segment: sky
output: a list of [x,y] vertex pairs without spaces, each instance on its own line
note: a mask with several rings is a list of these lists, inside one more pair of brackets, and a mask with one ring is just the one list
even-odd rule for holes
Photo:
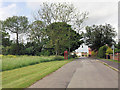
[[[82,12],[86,11],[89,12],[88,18],[85,22],[86,27],[87,25],[90,26],[94,24],[98,25],[108,23],[112,25],[115,29],[118,34],[118,0],[59,0],[59,2],[67,2],[71,3],[76,7],[78,11]],[[24,16],[28,17],[29,22],[32,22],[34,20],[33,15],[33,13],[37,11],[39,8],[40,10],[40,3],[41,5],[43,1],[46,2],[44,1],[53,2],[57,2],[57,0],[0,0],[0,20],[4,20],[9,17],[16,16],[14,15],[20,16]],[[80,47],[78,50],[75,51],[79,52],[88,52],[88,47],[83,44],[83,48]],[[11,38],[15,38],[15,35],[13,34],[12,33]],[[117,39],[118,38],[114,39],[117,40]]]

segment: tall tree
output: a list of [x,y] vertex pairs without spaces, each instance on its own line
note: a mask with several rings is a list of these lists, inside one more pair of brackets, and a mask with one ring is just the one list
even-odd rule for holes
[[110,24],[106,24],[104,25],[99,25],[87,26],[86,29],[86,33],[84,34],[85,44],[89,46],[91,49],[96,51],[102,46],[103,46],[107,44],[109,46],[110,46],[115,42],[113,38],[117,35],[116,34],[114,29]]
[[45,32],[44,23],[42,21],[36,20],[38,21],[34,21],[29,27],[30,27],[29,30],[29,35],[28,33],[29,38],[28,39],[32,41],[34,41],[38,43],[42,42],[42,41],[45,37],[46,36]]
[[63,3],[43,3],[40,8],[35,15],[34,14],[35,19],[44,21],[46,24],[47,25],[49,25],[54,22],[66,22],[68,24],[72,25],[72,27],[76,27],[78,30],[82,28],[82,24],[87,17],[88,13],[87,12],[79,13],[76,8],[75,8],[73,4]]
[[25,33],[27,31],[28,27],[28,21],[27,17],[23,16],[15,16],[11,17],[8,18],[4,21],[5,29],[11,31],[11,32],[16,34],[16,40],[17,48],[18,46],[17,53],[19,50],[19,34]]
[[120,42],[117,43],[119,44],[115,44],[115,51],[116,53],[120,53]]
[[4,28],[4,21],[0,21],[0,37],[1,37],[0,41],[0,45],[1,45],[5,46],[3,47],[10,46],[12,42],[10,40],[10,36],[8,32],[6,32],[6,30]]
[[54,48],[54,49],[56,53],[56,55],[59,55],[63,53],[65,49],[66,50],[69,50],[69,45],[70,47],[70,51],[74,51],[74,50],[79,48],[79,47],[82,43],[82,41],[80,39],[83,37],[79,34],[75,32],[77,31],[72,30],[71,25],[66,24],[68,23],[62,22],[58,22],[50,24],[47,28],[47,35],[49,39],[48,46],[46,46],[50,48]]
[[[33,44],[35,45],[33,50],[36,51],[42,52],[41,51],[47,40],[46,36],[47,38],[46,33],[44,26],[44,23],[42,21],[36,20],[38,21],[34,21],[29,27],[28,41],[29,39],[31,43],[35,43]],[[37,45],[37,46],[36,47],[36,45]]]

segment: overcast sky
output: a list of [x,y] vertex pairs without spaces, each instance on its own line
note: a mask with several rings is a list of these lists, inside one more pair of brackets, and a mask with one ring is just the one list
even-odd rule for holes
[[[61,2],[69,2],[73,4],[74,4],[74,5],[80,12],[84,12],[85,11],[89,12],[88,18],[85,23],[85,24],[91,26],[89,25],[98,24],[96,25],[108,23],[112,25],[118,33],[118,0],[59,0],[60,3]],[[33,12],[37,10],[38,8],[39,10],[39,5],[42,4],[43,1],[55,2],[59,1],[57,0],[0,0],[0,20],[4,20],[8,17],[10,17],[14,15],[23,16],[21,15],[27,16],[30,22],[33,20]],[[76,50],[80,52],[87,51],[87,45],[86,47],[85,44],[83,48],[78,48],[80,49]],[[12,35],[12,37],[15,37],[15,35]]]

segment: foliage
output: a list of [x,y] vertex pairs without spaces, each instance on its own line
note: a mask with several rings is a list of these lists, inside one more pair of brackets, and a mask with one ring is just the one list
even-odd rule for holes
[[83,37],[77,33],[73,30],[72,30],[70,25],[69,25],[64,22],[55,22],[57,23],[53,23],[48,26],[46,31],[47,33],[48,38],[49,40],[47,44],[47,47],[50,48],[54,48],[55,53],[56,51],[56,55],[64,54],[62,53],[66,50],[68,50],[73,51],[79,47],[82,43],[82,41],[80,39]]
[[120,42],[118,42],[118,49],[120,49]]
[[92,56],[96,56],[98,54],[94,51],[92,51],[91,54]]
[[3,45],[2,49],[2,53],[3,55],[7,55],[11,53],[10,50],[11,47],[9,46],[4,47]]
[[[4,21],[0,21],[0,36],[1,38],[0,38],[0,45],[1,47],[7,47],[7,46],[10,46],[12,42],[10,39],[10,36],[9,33],[5,31],[5,29],[4,29],[3,25],[4,26]],[[2,45],[2,46],[1,45]]]
[[97,56],[101,58],[106,58],[106,51],[108,47],[105,45],[99,48]]
[[33,55],[33,46],[29,47],[25,49],[25,54],[28,55]]
[[[7,46],[2,48],[2,54],[5,55],[11,54],[12,55],[24,55],[25,53],[25,48],[23,44],[21,43],[19,43],[19,48],[18,48],[16,43],[12,43],[11,46]],[[19,51],[19,52],[18,53],[18,51]]]
[[35,19],[44,21],[46,25],[49,25],[55,22],[67,22],[65,23],[69,24],[71,23],[73,27],[75,27],[79,30],[82,26],[82,24],[87,17],[88,13],[87,12],[83,12],[81,13],[78,11],[77,10],[74,6],[73,4],[63,3],[43,3],[40,7],[40,8],[35,15]]
[[[77,11],[73,4],[61,3],[43,3],[39,10],[38,11],[35,16],[35,21],[33,22],[29,25],[28,18],[24,16],[16,16],[8,17],[6,20],[2,21],[0,19],[0,37],[2,37],[2,40],[0,40],[0,48],[2,48],[2,51],[4,55],[12,54],[13,55],[39,55],[37,56],[44,55],[52,55],[56,53],[56,55],[63,55],[64,51],[66,50],[71,52],[72,51],[76,50],[83,42],[83,41],[79,39],[82,39],[82,35],[79,34],[80,30],[84,27],[82,25],[87,17],[88,13],[86,12],[81,13]],[[21,38],[20,36],[23,36],[26,35],[28,41],[26,42],[28,43],[20,42]],[[10,41],[10,37],[9,33],[13,33],[16,34],[16,38],[14,39],[17,41],[11,40]],[[77,34],[76,31],[72,30],[72,28],[76,29],[78,32]],[[50,29],[53,24],[54,28]],[[54,33],[52,37],[52,35],[53,31]],[[51,39],[51,37],[56,39]],[[58,22],[59,23],[54,23],[54,22]],[[52,32],[50,31],[51,29],[52,31]],[[70,24],[72,25],[67,25]],[[68,32],[69,30],[69,34]]]
[[[39,44],[42,46],[43,44],[44,46],[44,44],[46,41],[46,36],[45,32],[46,34],[44,27],[44,23],[42,21],[36,20],[38,21],[35,21],[31,24],[29,26],[29,31],[28,38],[31,42],[35,42]],[[42,45],[41,45],[41,44],[42,44]]]
[[119,43],[115,45],[115,51],[116,53],[120,53],[120,42],[117,42]]
[[106,45],[106,43],[109,47],[110,46],[115,42],[113,38],[114,38],[116,34],[115,33],[114,28],[109,24],[105,24],[107,25],[99,25],[87,26],[86,29],[86,33],[84,35],[85,40],[85,44],[89,46],[92,50],[96,51],[102,46]]
[[0,34],[2,35],[2,40],[1,38],[2,42],[1,43],[4,47],[9,46],[11,45],[12,41],[11,42],[10,37],[9,33],[8,33],[5,31],[0,30]]
[[4,22],[4,27],[3,27],[6,31],[9,30],[11,32],[16,34],[16,41],[17,47],[18,49],[15,50],[17,50],[16,54],[19,54],[19,50],[18,50],[19,48],[19,44],[18,46],[19,42],[19,34],[25,33],[27,31],[28,27],[28,21],[27,17],[23,16],[15,16],[7,18]]
[[49,56],[50,56],[51,53],[47,50],[43,50],[40,54],[40,55]]
[[42,49],[42,47],[39,43],[33,42],[27,42],[27,44],[25,46],[26,50],[26,54],[29,55],[36,55],[40,56],[40,53]]
[[109,46],[106,51],[106,55],[112,54],[113,52],[113,51]]

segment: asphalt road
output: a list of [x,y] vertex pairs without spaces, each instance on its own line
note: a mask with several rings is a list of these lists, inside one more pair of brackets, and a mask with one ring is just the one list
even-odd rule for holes
[[61,68],[49,75],[38,81],[29,87],[30,88],[118,88],[118,72],[113,70],[110,68],[101,63],[96,61],[96,59],[82,58],[78,59],[77,59],[65,65]]

